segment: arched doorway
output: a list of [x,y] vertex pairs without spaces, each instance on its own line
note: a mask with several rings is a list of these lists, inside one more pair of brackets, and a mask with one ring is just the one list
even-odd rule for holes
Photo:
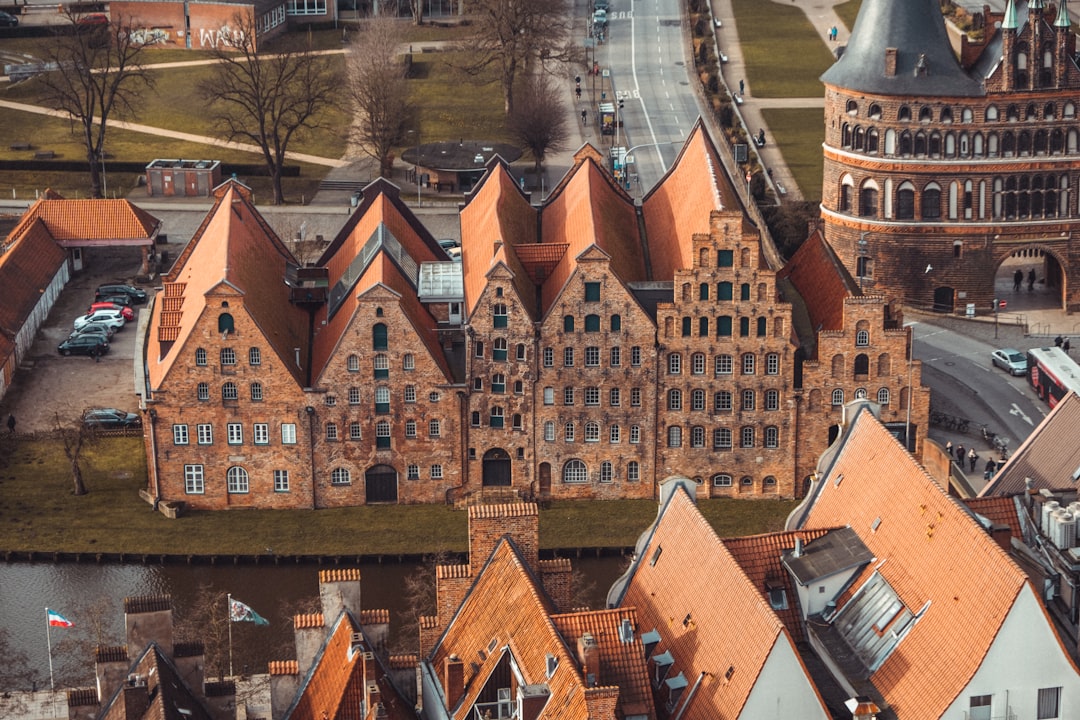
[[[1038,309],[1065,309],[1068,305],[1068,274],[1056,251],[1037,246],[1028,246],[1016,249],[1001,260],[995,275],[995,297],[1006,302],[1006,306],[1002,310],[1009,312],[1021,312]],[[1033,275],[1034,283],[1028,283]]]
[[946,286],[935,288],[933,298],[933,311],[941,313],[951,313],[954,308],[954,288]]
[[397,503],[398,499],[397,478],[397,472],[392,466],[384,465],[377,465],[369,469],[365,474],[365,484],[366,500],[367,504],[380,503]]
[[483,457],[482,486],[487,487],[498,487],[503,486],[507,487],[511,485],[511,463],[509,454],[501,448],[494,448],[486,452]]
[[550,463],[545,462],[540,464],[539,469],[539,493],[541,498],[546,498],[550,497],[551,491],[551,467]]

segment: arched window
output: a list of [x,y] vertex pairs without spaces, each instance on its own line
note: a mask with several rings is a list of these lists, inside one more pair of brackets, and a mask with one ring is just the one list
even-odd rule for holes
[[232,315],[228,313],[223,313],[219,315],[218,322],[218,332],[223,334],[231,332],[234,332],[234,320]]
[[928,123],[932,122],[933,118],[933,112],[932,108],[928,106],[923,106],[925,107],[920,108],[919,115],[919,122],[924,123]]
[[492,359],[495,361],[506,361],[508,356],[508,344],[506,338],[496,338],[493,342],[493,352]]
[[838,210],[841,212],[851,212],[852,206],[852,200],[854,193],[854,182],[850,174],[844,174],[841,179],[839,195],[839,205]]
[[861,376],[865,376],[869,374],[869,361],[868,356],[864,353],[860,353],[855,356],[853,367],[855,377]]
[[347,357],[347,364],[346,362],[348,372],[359,372],[360,368],[360,359],[358,355],[352,354]]
[[601,463],[600,474],[600,482],[605,483],[609,483],[613,481],[613,467],[611,461],[604,461]]
[[858,330],[856,334],[856,346],[861,347],[868,346],[870,343],[870,333],[866,330]]
[[897,112],[897,120],[902,122],[911,121],[911,111],[909,107],[905,105],[901,105]]
[[573,483],[578,484],[587,482],[587,468],[584,462],[578,459],[571,459],[564,464],[563,471],[563,483]]
[[667,406],[669,410],[682,410],[682,397],[681,390],[677,389],[672,389],[668,391]]
[[600,427],[598,423],[594,421],[585,422],[584,433],[584,438],[585,442],[599,442],[600,438]]
[[726,474],[717,474],[712,476],[712,485],[715,487],[721,487],[728,488],[732,486],[733,482],[731,476]]
[[896,202],[895,215],[897,219],[914,219],[915,209],[915,192],[914,185],[908,181],[904,181],[898,188],[896,196]]
[[351,472],[346,468],[334,468],[331,473],[331,485],[347,485],[351,484]]
[[883,387],[878,390],[877,395],[877,402],[881,405],[888,405],[890,401],[890,391],[887,387]]
[[709,295],[710,287],[708,283],[701,283],[699,286],[699,300],[704,301],[709,301]]
[[227,490],[229,494],[244,493],[249,493],[249,477],[247,472],[243,467],[237,466],[233,466],[227,469]]
[[565,315],[563,321],[563,326],[564,332],[570,332],[574,331],[574,317],[571,315]]
[[236,401],[238,398],[238,394],[237,385],[232,382],[225,382],[222,387],[222,399],[225,401]]
[[852,99],[849,99],[846,104],[846,111],[849,115],[853,116],[857,115],[858,110],[858,106],[856,101]]
[[751,448],[755,446],[755,428],[751,426],[745,426],[741,428],[740,435],[740,447],[745,448]]
[[595,314],[588,314],[585,318],[585,332],[600,332],[600,316]]
[[833,406],[838,406],[843,405],[844,401],[844,391],[841,389],[834,389],[831,398],[831,402]]
[[705,428],[700,426],[695,426],[691,428],[691,447],[696,448],[704,448],[705,444]]
[[387,326],[382,323],[377,323],[372,327],[373,350],[380,351],[384,351],[388,349],[388,335]]
[[779,428],[775,426],[769,426],[765,428],[764,445],[765,448],[774,449],[779,447]]
[[878,186],[872,181],[866,181],[860,189],[860,198],[859,215],[863,217],[876,217],[878,213]]
[[610,330],[613,332],[617,332],[621,331],[621,316],[617,314],[611,316],[610,321]]

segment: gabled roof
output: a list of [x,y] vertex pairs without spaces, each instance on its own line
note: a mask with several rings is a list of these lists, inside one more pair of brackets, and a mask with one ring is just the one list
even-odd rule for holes
[[21,234],[26,226],[38,220],[44,223],[52,237],[61,244],[69,241],[92,240],[118,240],[141,241],[147,245],[161,225],[161,221],[125,199],[65,199],[48,190],[26,212],[11,235]]
[[813,327],[817,330],[843,330],[844,300],[859,294],[859,289],[818,228],[812,232],[778,274],[778,278],[789,278],[805,303]]
[[537,243],[538,214],[502,162],[492,162],[479,184],[473,189],[460,213],[466,313],[470,316],[487,286],[488,274],[494,266],[501,262],[509,268],[513,275],[513,283],[517,293],[530,316],[536,312],[536,283],[522,265],[519,255],[519,247],[533,248]]
[[[840,59],[820,77],[823,83],[850,91],[884,95],[927,97],[940,96],[980,97],[985,93],[982,84],[964,71],[952,50],[938,0],[864,0],[858,15],[848,43]],[[886,49],[896,49],[895,74],[886,75]]]
[[9,236],[10,243],[0,247],[0,286],[3,290],[3,300],[0,304],[0,365],[14,350],[14,340],[41,299],[43,293],[66,261],[67,253],[55,243],[41,219],[37,218],[22,226],[18,236]]
[[632,200],[613,180],[612,176],[600,166],[598,153],[588,146],[575,157],[576,164],[555,189],[542,210],[540,236],[542,243],[567,244],[567,250],[543,284],[541,316],[555,303],[577,266],[577,258],[590,245],[598,245],[611,259],[611,270],[624,284],[648,279],[637,214]]
[[154,306],[151,328],[151,343],[160,345],[164,353],[148,352],[151,386],[158,387],[183,351],[185,342],[204,313],[220,310],[220,302],[209,308],[206,295],[213,293],[242,297],[244,310],[259,327],[264,338],[299,385],[307,384],[304,369],[297,366],[293,350],[299,347],[301,360],[307,357],[308,338],[306,313],[289,303],[289,291],[284,282],[287,265],[297,262],[252,204],[249,191],[236,181],[228,181],[216,189],[217,199],[196,234],[181,253],[170,273],[164,279],[164,291]]
[[1080,425],[1080,396],[1070,392],[1050,412],[1012,455],[1003,467],[978,495],[982,497],[996,495],[1012,495],[1026,492],[1026,479],[1031,477],[1033,489],[1079,489],[1080,484],[1080,444],[1076,440],[1077,429]]
[[[406,702],[391,681],[377,654],[367,660],[363,655],[371,649],[371,643],[362,636],[362,629],[349,612],[343,611],[319,650],[297,695],[285,716],[291,720],[365,720],[376,717],[369,706],[366,713],[362,712],[366,697],[365,670],[378,687],[379,701],[387,712],[386,720],[416,720],[412,705]],[[365,662],[374,662],[374,667],[365,667]]]
[[[150,643],[128,669],[128,677],[137,677],[137,687],[127,687],[126,683],[121,685],[113,696],[104,701],[103,708],[96,717],[102,720],[212,720],[213,716],[182,678],[172,662],[156,643]],[[130,709],[139,707],[140,703],[125,703],[125,693],[137,693],[149,699],[143,712],[133,713]]]
[[1019,516],[1019,509],[1016,496],[987,496],[983,497],[966,498],[962,501],[972,512],[985,518],[992,524],[1009,526],[1011,537],[1022,539],[1024,535]]
[[[541,718],[583,719],[588,716],[584,680],[572,654],[551,619],[554,608],[511,540],[502,538],[477,576],[466,597],[426,661],[441,682],[441,669],[448,658],[455,655],[464,661],[465,693],[461,702],[448,709],[456,720],[464,720],[495,669],[507,652],[511,654],[520,674],[522,684],[547,684],[550,696]],[[556,667],[549,677],[547,657],[553,655]],[[442,688],[444,700],[446,688]]]
[[1026,581],[1025,575],[957,501],[950,497],[865,408],[857,411],[833,461],[811,494],[803,528],[825,528],[847,523],[877,559],[838,601],[838,615],[844,612],[844,605],[883,581],[916,619],[877,669],[872,667],[869,679],[898,717],[940,717],[978,670]]
[[[741,211],[743,206],[723,166],[715,146],[699,117],[671,168],[645,197],[642,206],[651,267],[650,280],[672,281],[676,270],[693,267],[692,241],[694,234],[710,232],[710,215],[712,211]],[[637,153],[653,152],[651,148],[640,148]]]
[[[708,675],[681,716],[684,720],[711,720],[717,717],[739,717],[776,643],[787,643],[795,656],[794,641],[759,589],[744,572],[732,553],[707,522],[687,493],[681,487],[670,494],[645,542],[638,542],[637,559],[618,605],[637,609],[641,630],[658,630],[661,638],[653,653],[670,652],[675,660],[669,674],[684,673],[687,678],[696,678],[704,670]],[[819,696],[821,715],[827,715]]]

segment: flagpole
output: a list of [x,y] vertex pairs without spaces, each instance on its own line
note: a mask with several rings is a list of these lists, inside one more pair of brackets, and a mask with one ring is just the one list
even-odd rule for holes
[[46,606],[46,613],[47,639],[49,660],[50,680],[50,688],[53,692],[55,690],[53,669],[53,660],[51,650],[51,625],[49,621],[49,608]]
[[227,593],[227,617],[229,641],[229,676],[233,677],[233,652],[232,629],[231,604],[231,593]]

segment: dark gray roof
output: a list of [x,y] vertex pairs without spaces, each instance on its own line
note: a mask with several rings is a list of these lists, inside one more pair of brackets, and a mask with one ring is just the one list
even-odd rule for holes
[[[977,97],[985,94],[982,84],[963,70],[953,52],[946,31],[938,0],[864,0],[849,42],[841,58],[820,77],[824,83],[852,91],[884,95],[945,96]],[[897,48],[896,74],[890,78],[885,75],[885,48]],[[917,65],[923,55],[926,72],[917,72]]]
[[861,566],[873,560],[873,555],[852,528],[847,527],[829,531],[826,535],[807,543],[797,558],[792,551],[784,553],[783,560],[789,571],[794,574],[799,582],[806,585],[820,578],[827,577],[836,573]]

